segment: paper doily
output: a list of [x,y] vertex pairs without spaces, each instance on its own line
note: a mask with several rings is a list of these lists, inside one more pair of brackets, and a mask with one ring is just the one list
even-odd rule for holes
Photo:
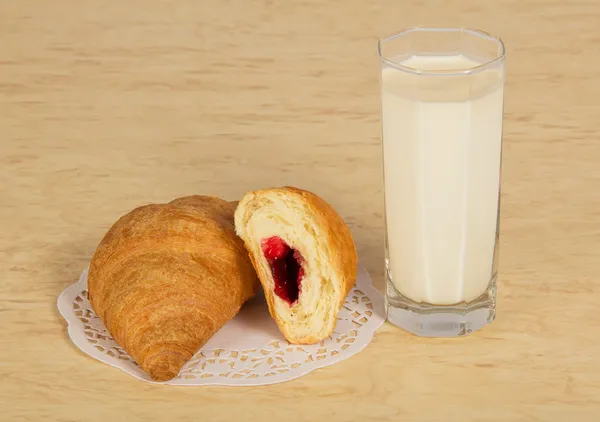
[[206,343],[203,347],[182,369],[177,377],[165,382],[154,382],[112,338],[92,309],[87,296],[87,269],[83,271],[78,282],[65,289],[58,298],[58,309],[68,323],[68,334],[75,345],[85,353],[100,361],[117,368],[137,378],[148,382],[173,385],[216,385],[243,386],[272,384],[297,378],[318,368],[328,366],[352,356],[360,351],[370,343],[374,332],[384,321],[384,307],[382,295],[372,286],[370,277],[364,268],[359,267],[356,284],[347,297],[344,305],[338,316],[337,324],[332,336],[318,344],[297,346],[289,344],[281,334],[269,314],[267,305],[262,293],[244,305],[241,311]]

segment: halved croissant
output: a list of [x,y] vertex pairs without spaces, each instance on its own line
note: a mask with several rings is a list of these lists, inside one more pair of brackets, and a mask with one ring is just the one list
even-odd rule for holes
[[233,220],[235,204],[216,198],[204,196],[192,196],[177,199],[167,204],[155,204],[139,207],[119,219],[107,233],[96,250],[89,268],[88,291],[91,305],[112,336],[152,379],[162,381],[175,377],[186,362],[228,321],[236,315],[243,303],[253,296],[258,287],[258,280],[242,242],[235,234]]
[[243,239],[262,284],[271,314],[289,343],[308,344],[319,342],[329,336],[335,328],[338,313],[344,302],[345,298],[355,281],[357,268],[357,255],[351,233],[341,218],[330,205],[313,193],[289,187],[262,190],[247,193],[238,205],[235,214],[236,233]]

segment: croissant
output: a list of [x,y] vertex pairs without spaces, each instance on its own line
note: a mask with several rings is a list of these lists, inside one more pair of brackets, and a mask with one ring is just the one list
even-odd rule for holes
[[318,342],[330,336],[335,327],[338,312],[355,281],[357,268],[357,254],[350,231],[342,219],[329,204],[313,193],[290,187],[283,187],[247,193],[239,203],[235,213],[236,232],[243,239],[264,290],[270,312],[285,337],[292,344],[310,344]]
[[191,196],[177,199],[167,204],[152,204],[137,208],[122,217],[112,226],[99,245],[91,261],[88,278],[88,293],[92,308],[115,340],[153,380],[164,381],[175,377],[187,361],[228,321],[234,317],[242,305],[254,295],[260,284],[242,242],[235,234],[233,216],[236,204],[208,196]]

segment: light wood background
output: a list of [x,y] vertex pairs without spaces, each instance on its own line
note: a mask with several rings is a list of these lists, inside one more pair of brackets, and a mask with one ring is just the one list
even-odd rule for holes
[[[0,420],[13,421],[241,421],[592,421],[600,414],[600,309],[599,302],[600,180],[600,3],[596,0],[417,1],[313,0],[128,0],[4,0],[0,2]],[[140,204],[201,192],[234,199],[250,189],[287,183],[315,191],[331,202],[351,225],[362,259],[380,288],[383,284],[383,234],[379,126],[377,38],[411,25],[474,26],[504,37],[508,52],[500,264],[499,317],[492,325],[468,338],[445,340],[419,339],[385,323],[369,347],[351,359],[284,384],[254,388],[169,388],[145,384],[82,354],[70,342],[55,305],[58,294],[80,274],[107,228],[123,213]]]

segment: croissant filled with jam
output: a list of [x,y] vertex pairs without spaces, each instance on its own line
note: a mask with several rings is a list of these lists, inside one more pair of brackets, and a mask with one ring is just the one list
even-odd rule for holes
[[314,193],[291,187],[282,187],[249,192],[241,199],[235,213],[236,232],[244,241],[263,287],[270,312],[284,336],[292,344],[314,344],[330,336],[336,325],[338,313],[343,305],[345,298],[355,282],[357,269],[357,254],[350,231],[340,216],[328,203]]

